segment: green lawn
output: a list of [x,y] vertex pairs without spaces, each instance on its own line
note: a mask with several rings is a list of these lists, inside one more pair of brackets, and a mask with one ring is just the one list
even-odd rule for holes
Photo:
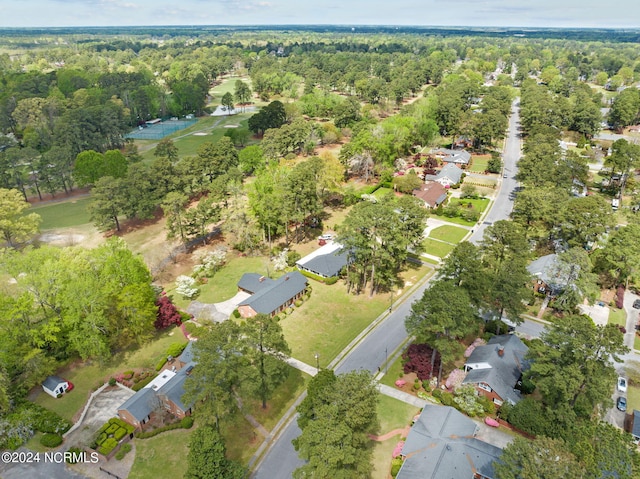
[[395,387],[395,381],[400,378],[400,373],[403,372],[402,359],[400,355],[394,362],[388,365],[386,374],[385,374],[380,382],[388,386]]
[[393,190],[390,188],[381,187],[376,190],[373,194],[373,196],[380,200],[386,196],[393,193]]
[[475,222],[469,221],[462,219],[464,218],[457,217],[437,216],[433,216],[436,218],[442,221],[448,222],[453,224],[457,224],[467,226],[473,226],[477,223]]
[[424,252],[438,257],[442,258],[451,252],[455,245],[433,240],[429,238],[425,238],[422,243],[424,250]]
[[90,201],[89,197],[62,202],[44,205],[31,208],[28,212],[34,212],[38,214],[42,217],[42,223],[39,225],[41,230],[70,227],[82,225],[90,223],[90,216],[86,209]]
[[109,379],[110,375],[133,368],[140,367],[154,368],[160,356],[165,355],[169,345],[178,342],[183,343],[187,341],[179,328],[173,328],[159,334],[151,341],[138,349],[117,353],[107,364],[100,364],[96,362],[78,363],[57,372],[58,375],[74,383],[74,390],[60,398],[54,398],[41,391],[34,402],[59,414],[63,417],[71,421],[76,413],[80,411],[86,402],[91,391],[96,389]]
[[482,173],[487,170],[489,161],[491,156],[477,156],[473,155],[472,158],[472,164],[468,170],[468,171],[476,173]]
[[[400,429],[410,424],[412,418],[420,411],[415,407],[404,403],[395,399],[384,396],[380,396],[380,400],[378,406],[378,416],[380,423],[378,435],[382,435],[395,429]],[[398,442],[403,437],[400,435],[397,435],[382,442],[376,442],[374,447],[373,458],[374,472],[373,470],[372,479],[388,479],[391,465],[391,455]]]
[[445,241],[449,243],[458,243],[470,232],[466,229],[453,226],[446,225],[435,228],[430,232],[429,237],[439,240]]
[[162,433],[151,438],[143,439],[134,439],[136,450],[134,463],[128,478],[135,479],[179,478],[184,476],[187,468],[188,443],[192,430],[179,429]]
[[489,204],[490,200],[487,198],[481,198],[477,199],[451,199],[451,204],[458,204],[462,206],[467,206],[465,205],[471,204],[478,211],[482,213],[486,209]]
[[627,411],[640,410],[640,387],[634,386],[629,385],[627,391]]
[[[283,318],[280,323],[292,351],[292,356],[311,365],[316,365],[315,354],[319,354],[319,362],[322,367],[327,365],[367,326],[379,315],[389,307],[391,297],[388,293],[378,294],[370,299],[368,291],[356,296],[347,293],[345,284],[341,281],[330,286],[311,280],[310,284],[313,289],[310,299],[304,303],[291,314]],[[426,267],[418,267],[411,265],[409,270],[402,274],[404,281],[414,284],[433,269]]]
[[257,398],[249,402],[245,402],[245,406],[249,414],[250,414],[270,432],[276,424],[297,398],[306,388],[310,376],[296,369],[291,368],[287,379],[275,392],[273,396],[267,403],[267,409],[262,409],[261,401]]
[[608,322],[612,324],[620,325],[626,328],[627,315],[625,310],[618,309],[613,307],[610,307]]
[[[205,303],[215,303],[227,300],[233,297],[238,291],[237,283],[244,273],[252,272],[267,275],[267,267],[273,276],[273,269],[269,259],[262,256],[250,256],[244,257],[240,256],[235,253],[229,253],[227,264],[223,267],[211,278],[209,278],[207,283],[199,286],[201,293],[196,299]],[[179,296],[174,294],[174,286],[167,289],[168,294],[172,294],[174,300],[180,307],[185,308],[189,304],[190,300],[184,300]]]

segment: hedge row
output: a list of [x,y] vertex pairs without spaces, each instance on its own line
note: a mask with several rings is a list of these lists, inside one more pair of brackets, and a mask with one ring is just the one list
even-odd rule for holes
[[190,416],[186,416],[179,422],[178,422],[160,427],[146,432],[137,432],[135,435],[136,438],[141,439],[150,438],[155,436],[160,433],[168,431],[182,428],[183,429],[190,429],[193,425],[193,418]]
[[338,277],[336,276],[328,278],[323,277],[310,272],[305,270],[300,269],[299,272],[304,275],[304,276],[322,283],[329,285],[335,284],[338,280]]
[[152,375],[140,381],[139,382],[134,384],[131,389],[135,391],[139,391],[140,390],[150,383],[156,376],[157,375]]

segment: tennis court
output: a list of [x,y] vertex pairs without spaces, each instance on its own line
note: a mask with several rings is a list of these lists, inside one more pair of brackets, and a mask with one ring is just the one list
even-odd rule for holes
[[144,140],[154,140],[161,139],[177,131],[185,129],[197,122],[197,118],[190,120],[168,120],[144,127],[140,127],[130,132],[129,134],[125,135],[125,138]]

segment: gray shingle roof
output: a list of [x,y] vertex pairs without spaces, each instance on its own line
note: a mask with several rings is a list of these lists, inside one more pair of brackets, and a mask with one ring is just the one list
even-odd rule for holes
[[121,405],[118,409],[128,411],[136,420],[141,421],[147,417],[154,409],[157,404],[156,395],[154,390],[150,388],[143,388],[137,392]]
[[[528,362],[524,359],[529,349],[517,336],[508,334],[492,337],[486,345],[477,347],[466,361],[466,365],[477,363],[487,363],[492,367],[485,369],[474,369],[469,371],[462,384],[477,384],[483,382],[489,385],[503,400],[507,400],[515,404],[521,399],[520,393],[514,389],[524,370],[528,369]],[[500,347],[504,348],[504,353],[501,357],[498,352]]]
[[275,281],[262,275],[254,273],[246,273],[245,272],[238,283],[238,287],[253,294],[272,285]]
[[396,479],[471,479],[476,471],[487,477],[494,477],[492,463],[500,457],[503,450],[475,438],[476,424],[471,420],[451,407],[427,405],[411,429],[402,451],[405,459]]
[[437,175],[426,175],[424,179],[429,180],[436,181],[446,177],[450,179],[452,183],[460,183],[462,177],[463,171],[458,167],[454,164],[448,163],[443,167]]
[[631,433],[634,436],[640,438],[640,411],[636,410],[633,410],[633,425]]
[[54,391],[59,384],[64,383],[67,381],[55,375],[51,375],[46,378],[42,384],[42,386],[46,388],[51,391]]
[[544,281],[551,289],[557,292],[565,288],[569,281],[569,273],[568,268],[563,269],[557,254],[549,254],[539,258],[530,263],[527,267],[528,272]]
[[307,288],[307,280],[299,271],[294,271],[286,274],[271,283],[269,287],[264,287],[240,304],[249,306],[258,313],[271,314]]
[[471,158],[471,154],[465,150],[460,150],[442,149],[443,148],[432,151],[436,154],[443,156],[442,161],[449,163],[464,164],[469,164]]
[[182,411],[186,412],[194,403],[186,404],[183,403],[182,398],[185,392],[184,387],[185,382],[188,377],[187,372],[190,368],[190,366],[195,366],[196,363],[191,362],[183,368],[173,377],[157,391],[158,396],[163,396],[178,406]]
[[345,267],[349,261],[349,253],[342,248],[329,254],[327,254],[316,256],[300,266],[307,270],[325,277],[330,277],[337,276],[344,266]]
[[179,357],[179,361],[186,364],[189,363],[193,362],[194,358],[193,349],[193,342],[195,341],[190,340],[185,348]]

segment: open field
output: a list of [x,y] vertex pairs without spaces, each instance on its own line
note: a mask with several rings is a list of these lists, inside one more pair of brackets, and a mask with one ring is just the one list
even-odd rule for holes
[[165,432],[151,438],[143,439],[134,439],[136,454],[133,466],[129,475],[129,479],[154,479],[163,477],[170,478],[183,477],[187,467],[188,444],[190,436],[193,430],[179,429]]
[[453,226],[444,225],[433,229],[428,236],[431,238],[443,241],[450,243],[457,243],[461,241],[468,234],[468,230],[466,229]]
[[452,251],[455,245],[446,243],[427,238],[422,241],[422,245],[424,249],[424,252],[438,257],[443,258]]
[[92,361],[75,363],[57,372],[58,375],[74,383],[74,390],[58,399],[52,397],[42,391],[38,395],[35,402],[40,405],[57,413],[66,419],[72,421],[75,414],[81,410],[88,398],[91,391],[96,389],[107,381],[111,375],[128,369],[144,367],[154,368],[159,358],[166,354],[169,345],[176,343],[183,343],[187,341],[179,328],[172,328],[158,334],[149,342],[139,348],[135,348],[115,354],[109,362],[102,364]]
[[490,155],[484,155],[480,156],[472,155],[472,165],[470,166],[468,171],[476,173],[482,173],[488,169],[488,163],[490,159]]
[[42,222],[39,228],[44,231],[49,229],[70,227],[82,225],[90,223],[90,216],[86,209],[91,200],[88,197],[74,199],[58,203],[47,204],[40,206],[34,206],[27,211],[39,214],[42,218]]
[[[325,367],[368,325],[389,307],[391,297],[389,293],[382,293],[370,298],[368,291],[356,296],[348,294],[344,282],[340,281],[333,285],[327,285],[311,280],[312,291],[311,298],[290,314],[282,319],[280,323],[292,351],[292,356],[311,365],[315,365],[315,354],[318,354],[321,367]],[[401,274],[407,286],[414,284],[431,271],[431,268],[410,265],[408,270]]]
[[379,200],[392,193],[393,193],[393,189],[389,188],[382,187],[378,189],[373,193],[373,196]]

